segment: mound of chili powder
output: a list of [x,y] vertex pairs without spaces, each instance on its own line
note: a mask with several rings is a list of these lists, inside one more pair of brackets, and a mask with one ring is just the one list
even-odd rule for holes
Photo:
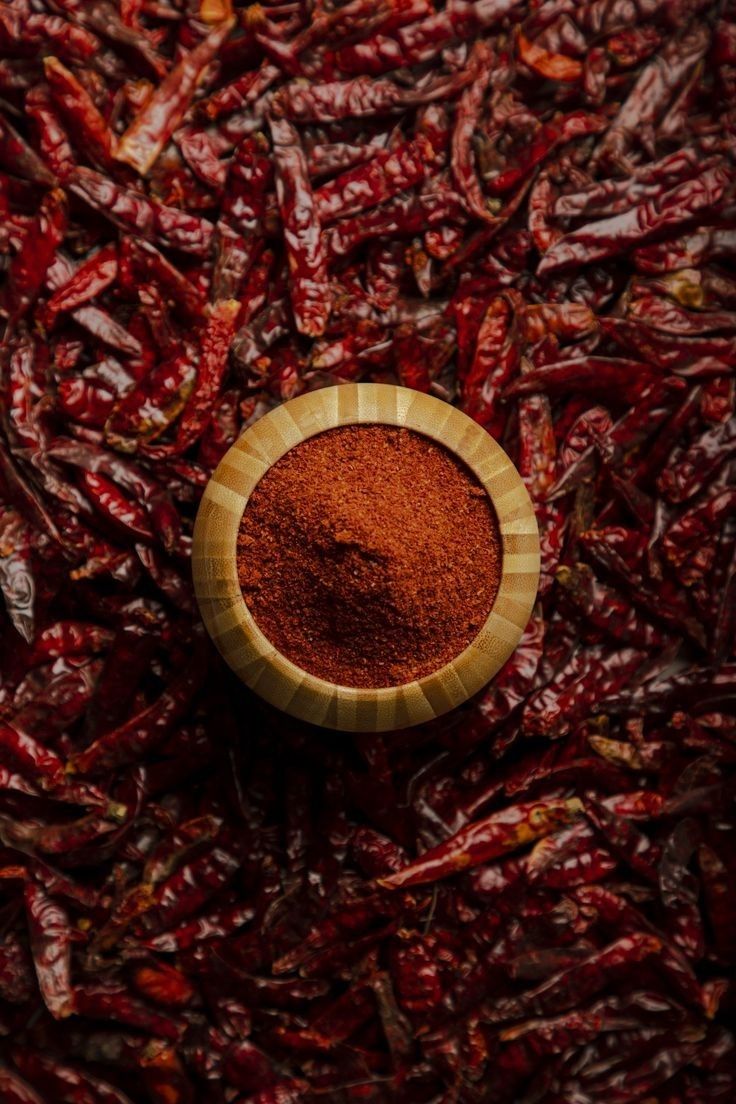
[[431,673],[459,654],[476,635],[488,614],[498,587],[501,565],[500,538],[491,502],[473,474],[440,445],[413,431],[379,425],[340,427],[315,436],[290,451],[269,470],[253,492],[242,519],[238,541],[238,573],[245,600],[261,630],[285,656],[307,671],[338,684],[363,687],[398,685]]

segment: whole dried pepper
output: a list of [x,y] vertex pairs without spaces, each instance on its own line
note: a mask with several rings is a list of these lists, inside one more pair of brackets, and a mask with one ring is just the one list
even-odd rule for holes
[[155,284],[165,296],[167,302],[183,319],[190,320],[199,316],[203,309],[203,296],[196,286],[150,242],[136,237],[123,237],[119,249],[119,271],[121,283],[129,285],[131,291],[136,285],[136,281],[142,279]]
[[120,397],[106,422],[105,435],[107,442],[122,452],[135,452],[141,443],[152,441],[166,431],[182,412],[192,392],[196,375],[194,347],[188,343],[180,353],[177,349],[169,358],[162,361],[133,388]]
[[227,38],[233,25],[233,19],[226,19],[212,30],[167,76],[146,101],[141,110],[118,142],[114,155],[116,159],[131,165],[141,176],[148,173],[182,120],[191,102],[192,98],[208,67]]
[[75,161],[68,135],[59,116],[56,112],[49,91],[40,84],[29,90],[26,95],[24,107],[31,123],[32,131],[41,158],[51,173],[61,180],[65,179],[74,167]]
[[136,762],[144,751],[159,744],[186,709],[204,676],[201,660],[198,656],[171,683],[156,701],[123,724],[102,736],[77,756],[73,763],[73,768],[77,773],[90,774],[103,773],[121,764]]
[[[82,305],[77,307],[72,306],[71,313],[73,320],[101,342],[120,352],[134,356],[142,355],[141,343],[119,322],[103,309],[94,305]],[[68,287],[72,300],[79,295],[84,296],[88,289],[97,290],[100,286],[104,288],[107,277],[107,271],[113,266],[108,253],[95,262],[92,258],[88,269],[86,265],[78,266],[86,269],[79,281],[75,280],[76,270],[68,259],[59,251],[46,274],[46,285],[52,290]],[[96,264],[100,264],[102,271],[98,271]]]
[[208,251],[212,235],[212,227],[206,220],[182,210],[168,206],[148,197],[144,193],[126,189],[93,170],[81,166],[72,173],[69,185],[72,191],[98,211],[125,230],[195,255],[205,255]]
[[475,49],[474,58],[477,74],[474,81],[463,93],[458,104],[456,121],[452,136],[452,149],[451,162],[453,175],[457,185],[471,209],[478,217],[493,222],[493,216],[482,194],[482,189],[475,170],[472,146],[473,133],[480,119],[483,98],[492,75],[492,66],[495,59],[490,45],[481,41]]
[[567,115],[557,117],[537,127],[531,139],[522,151],[516,164],[504,165],[500,170],[489,173],[488,189],[495,195],[502,195],[521,185],[523,181],[530,182],[532,170],[547,158],[550,153],[557,147],[578,138],[597,133],[605,128],[605,121],[600,115],[579,111],[574,111]]
[[82,487],[89,501],[102,517],[114,526],[118,526],[125,532],[147,540],[153,536],[147,521],[145,510],[132,500],[123,495],[114,484],[104,476],[94,472],[83,472],[80,478]]
[[359,77],[343,82],[330,82],[320,85],[305,86],[295,83],[284,86],[275,96],[274,103],[276,111],[295,123],[338,121],[342,119],[398,113],[407,108],[439,101],[456,92],[469,82],[471,72],[461,71],[449,76],[440,76],[415,89],[404,89],[391,81],[382,81]]
[[25,887],[24,896],[28,920],[32,953],[40,990],[45,1004],[52,1016],[62,1018],[69,1016],[74,1010],[75,1004],[70,975],[71,947],[71,931],[67,913],[59,904],[50,898],[40,886],[28,881]]
[[0,729],[0,745],[4,756],[8,756],[24,774],[29,775],[43,788],[52,789],[63,781],[64,773],[63,763],[51,749],[45,747],[28,734],[18,731],[8,724],[1,724]]
[[44,61],[44,72],[52,98],[75,144],[95,164],[104,169],[109,169],[115,149],[115,138],[87,90],[77,79],[74,74],[55,57],[47,57]]
[[245,276],[262,248],[267,192],[272,183],[273,171],[267,139],[259,132],[254,135],[245,137],[235,150],[227,175],[227,187],[217,228],[217,242],[218,252],[214,270],[212,292],[216,299],[238,294]]
[[419,859],[394,874],[378,879],[379,883],[388,888],[398,888],[431,882],[496,857],[550,832],[573,819],[583,810],[577,798],[557,802],[524,804],[504,810],[462,830],[449,840],[428,851]]
[[529,991],[522,996],[507,998],[488,1010],[488,1014],[496,1023],[527,1014],[539,1016],[561,1011],[587,998],[606,986],[611,972],[629,968],[651,956],[659,955],[663,943],[656,936],[643,932],[634,932],[591,954],[588,958],[551,978],[536,989]]
[[47,167],[43,161],[6,119],[0,117],[0,163],[5,168],[12,171],[19,176],[43,185],[52,185],[54,181],[54,172]]
[[324,332],[330,312],[331,294],[327,278],[327,268],[322,243],[318,209],[309,182],[305,155],[295,130],[285,119],[271,119],[277,195],[286,238],[289,262],[292,305],[297,329],[308,336],[318,336]]
[[548,79],[566,82],[574,82],[580,80],[583,71],[581,63],[576,59],[563,54],[553,54],[526,38],[524,34],[520,32],[517,38],[517,47],[520,59],[531,69],[536,73]]
[[572,566],[564,565],[557,569],[556,579],[572,602],[581,610],[594,628],[604,631],[613,638],[640,648],[647,648],[661,646],[663,639],[661,632],[654,626],[642,620],[635,608],[628,603],[624,597],[598,580],[588,564],[578,563]]
[[17,1073],[3,1065],[0,1069],[0,1087],[8,1104],[44,1104],[43,1098]]
[[659,160],[634,169],[626,178],[605,180],[591,183],[577,192],[561,195],[554,203],[553,212],[557,218],[580,217],[594,213],[608,215],[616,214],[634,205],[637,200],[660,196],[670,186],[697,175],[702,167],[702,153],[694,146],[685,146]]
[[632,399],[638,398],[648,382],[651,369],[644,362],[619,358],[610,358],[592,355],[560,360],[532,370],[512,383],[503,394],[505,398],[542,391],[553,394],[559,391],[569,391],[575,388],[596,395],[605,395],[613,388],[619,387],[621,393]]
[[164,547],[169,551],[177,544],[181,530],[180,519],[164,487],[149,474],[125,458],[106,451],[93,445],[57,438],[48,454],[54,458],[85,471],[102,475],[119,486],[145,508],[149,515],[152,527],[159,533]]
[[500,435],[504,421],[504,410],[500,403],[504,386],[512,376],[517,365],[520,351],[516,332],[514,307],[519,305],[513,292],[493,297],[488,305],[478,330],[473,357],[466,376],[461,377],[463,399],[462,408],[475,420],[487,427],[492,434]]
[[729,458],[736,448],[736,417],[732,417],[728,421],[706,430],[693,442],[676,464],[663,470],[659,480],[659,486],[662,492],[670,501],[679,502],[685,501],[701,489],[708,478],[713,476]]
[[395,194],[411,188],[423,180],[431,159],[431,148],[427,140],[420,137],[397,148],[379,152],[366,165],[357,167],[342,174],[318,189],[314,196],[318,216],[322,224],[356,214],[361,211],[381,204]]
[[66,1064],[58,1060],[21,1047],[14,1047],[12,1056],[14,1065],[37,1086],[62,1104],[72,1104],[80,1100],[99,1101],[103,1104],[129,1104],[129,1097],[114,1086],[91,1073]]
[[551,247],[538,266],[538,274],[547,274],[566,269],[577,263],[588,263],[618,254],[630,246],[640,243],[673,227],[687,225],[696,219],[700,211],[715,209],[729,186],[729,174],[725,167],[719,166],[706,171],[701,175],[676,187],[651,204],[641,204],[613,218],[590,224],[568,234]]
[[188,396],[177,425],[176,438],[171,446],[160,446],[146,449],[149,455],[182,454],[199,438],[206,427],[213,403],[219,392],[221,383],[226,369],[227,357],[237,318],[240,312],[240,304],[234,300],[223,300],[213,307],[203,332],[196,365],[197,376],[193,388]]
[[3,309],[12,325],[25,314],[40,292],[57,248],[63,240],[66,224],[66,197],[61,190],[56,189],[47,193],[42,202],[19,251],[11,262],[3,291]]
[[649,130],[669,103],[670,96],[704,54],[710,42],[710,30],[704,25],[693,24],[683,35],[670,40],[658,56],[644,68],[622,107],[595,153],[595,159],[621,157],[626,154],[628,146],[636,136],[645,141]]
[[48,327],[52,327],[60,313],[73,311],[100,294],[115,281],[118,273],[117,252],[114,247],[104,247],[86,262],[78,267],[66,282],[55,288],[46,305],[45,320]]
[[342,48],[337,57],[339,67],[346,72],[367,72],[376,74],[429,61],[455,40],[468,38],[500,21],[518,5],[518,0],[481,0],[477,2],[458,1],[444,10],[428,14],[426,18],[413,21],[406,27],[401,27],[392,35],[379,34],[368,38],[352,47]]

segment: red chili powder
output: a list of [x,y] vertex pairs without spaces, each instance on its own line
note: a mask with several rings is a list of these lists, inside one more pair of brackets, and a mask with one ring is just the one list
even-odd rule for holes
[[429,674],[457,656],[481,629],[496,595],[501,571],[501,547],[496,517],[488,496],[471,471],[443,447],[414,431],[380,425],[356,425],[325,431],[296,446],[271,467],[252,493],[241,521],[237,550],[239,579],[246,603],[264,635],[296,665],[333,683],[358,687],[395,686]]

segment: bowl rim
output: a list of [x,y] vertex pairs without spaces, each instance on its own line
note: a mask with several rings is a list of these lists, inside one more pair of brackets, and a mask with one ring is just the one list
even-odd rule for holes
[[[538,588],[540,560],[539,539],[533,504],[515,466],[494,437],[460,410],[437,397],[392,384],[346,383],[304,393],[271,410],[249,427],[224,455],[205,488],[195,521],[192,550],[192,568],[195,592],[205,626],[224,659],[246,685],[271,704],[301,720],[329,728],[351,731],[387,731],[426,722],[460,705],[489,682],[515,650],[533,610]],[[291,448],[328,429],[357,424],[382,424],[415,430],[441,444],[469,467],[489,495],[496,514],[502,549],[501,572],[497,593],[484,625],[461,653],[436,671],[400,686],[373,688],[341,686],[315,676],[284,656],[262,633],[246,604],[238,580],[236,549],[240,522],[251,493],[266,471]]]

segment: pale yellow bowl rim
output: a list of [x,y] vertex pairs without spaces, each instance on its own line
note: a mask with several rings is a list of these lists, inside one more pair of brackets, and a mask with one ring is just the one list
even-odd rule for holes
[[[192,562],[195,591],[205,627],[228,664],[244,682],[266,701],[303,721],[346,731],[386,731],[422,723],[454,709],[488,683],[514,651],[532,612],[538,588],[540,555],[535,511],[519,473],[501,446],[481,427],[451,404],[423,393],[388,384],[362,383],[338,385],[303,394],[270,411],[245,431],[220,462],[205,489],[194,527]],[[245,604],[238,579],[236,555],[238,528],[249,497],[261,477],[286,451],[315,434],[340,426],[363,423],[402,426],[429,436],[460,458],[475,474],[493,501],[502,541],[502,571],[497,595],[485,624],[464,651],[439,670],[416,681],[396,687],[369,689],[339,686],[312,675],[284,657],[262,633]]]

